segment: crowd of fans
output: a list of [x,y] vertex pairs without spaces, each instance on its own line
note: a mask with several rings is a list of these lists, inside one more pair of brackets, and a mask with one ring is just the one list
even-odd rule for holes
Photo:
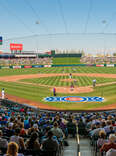
[[8,153],[16,153],[16,156],[21,156],[30,154],[36,156],[36,155],[41,156],[56,156],[56,154],[60,156],[61,153],[64,145],[68,144],[66,140],[69,134],[73,137],[77,136],[76,135],[76,128],[77,120],[76,116],[71,113],[55,112],[41,112],[36,110],[36,112],[31,108],[26,106],[20,105],[15,104],[15,105],[3,103],[0,106],[0,151],[2,154],[11,155]]
[[100,57],[87,56],[83,56],[83,58],[82,56],[80,61],[83,63],[92,64],[115,64],[116,62],[116,57],[106,57],[108,56]]
[[49,65],[52,64],[52,58],[47,57],[45,58],[19,58],[5,59],[0,59],[0,66],[4,66],[17,65],[47,65],[45,64]]
[[81,114],[81,118],[78,124],[79,131],[78,131],[80,135],[86,135],[90,137],[91,143],[94,147],[95,153],[96,151],[95,155],[97,156],[97,151],[98,153],[98,155],[112,156],[116,156],[116,112],[114,111],[110,112],[106,112],[92,113]]
[[21,156],[30,154],[36,156],[36,155],[41,156],[47,156],[48,153],[51,156],[56,156],[56,154],[60,156],[61,152],[65,143],[68,145],[67,140],[68,136],[75,138],[77,133],[77,126],[78,128],[78,133],[80,137],[89,137],[91,141],[91,145],[93,146],[96,153],[101,153],[99,154],[103,155],[105,151],[105,156],[112,156],[116,155],[116,112],[114,111],[84,113],[86,112],[79,113],[63,112],[59,112],[41,111],[37,109],[23,105],[9,103],[3,102],[0,106],[0,151],[2,154],[11,155],[8,153],[16,153],[14,156]]

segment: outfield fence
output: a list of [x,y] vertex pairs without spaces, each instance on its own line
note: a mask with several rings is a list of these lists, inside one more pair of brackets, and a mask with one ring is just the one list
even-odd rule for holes
[[36,68],[51,67],[71,67],[75,66],[88,67],[86,66],[95,67],[116,67],[116,64],[66,64],[62,65],[24,65],[10,66],[0,66],[0,69],[8,69],[9,68],[14,69],[29,68]]

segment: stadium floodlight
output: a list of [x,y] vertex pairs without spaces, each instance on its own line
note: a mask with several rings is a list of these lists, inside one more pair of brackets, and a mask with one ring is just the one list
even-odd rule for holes
[[35,22],[36,24],[40,24],[40,22],[38,21]]
[[102,23],[105,24],[108,22],[106,20],[102,20]]

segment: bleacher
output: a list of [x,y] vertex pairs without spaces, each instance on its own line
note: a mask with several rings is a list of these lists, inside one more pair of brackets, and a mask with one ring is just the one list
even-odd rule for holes
[[[19,153],[22,153],[23,155],[42,156],[70,156],[68,155],[82,156],[86,155],[87,156],[114,156],[112,155],[107,155],[110,153],[115,152],[116,146],[116,111],[96,112],[60,112],[40,110],[33,107],[30,107],[27,105],[18,104],[8,100],[1,100],[0,103],[0,155],[4,155],[8,149],[9,143],[15,138],[20,138],[18,143],[19,149]],[[53,148],[47,149],[49,147],[44,146],[45,142],[48,137],[49,132],[54,133],[52,138],[58,147],[58,149],[56,145],[56,150],[53,150]],[[38,148],[35,148],[33,139],[35,135],[35,140]],[[59,132],[54,131],[55,127],[55,123]],[[28,146],[29,145],[30,142],[32,146]],[[3,141],[5,145],[3,147]],[[108,148],[107,146],[108,143]]]

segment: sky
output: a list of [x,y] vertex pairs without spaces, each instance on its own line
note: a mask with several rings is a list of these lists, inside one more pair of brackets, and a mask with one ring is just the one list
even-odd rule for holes
[[60,50],[67,49],[79,49],[83,50],[87,52],[95,53],[100,52],[105,53],[109,52],[111,53],[116,51],[116,0],[0,0],[0,34],[3,38],[3,44],[0,48],[2,50],[5,52],[10,52],[10,43],[23,43],[23,50],[46,51],[53,49],[62,49]]

